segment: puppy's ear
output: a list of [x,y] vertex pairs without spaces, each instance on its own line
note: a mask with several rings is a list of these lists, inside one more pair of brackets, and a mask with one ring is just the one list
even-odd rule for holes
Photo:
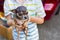
[[16,9],[14,9],[9,11],[12,11],[10,12],[17,13]]

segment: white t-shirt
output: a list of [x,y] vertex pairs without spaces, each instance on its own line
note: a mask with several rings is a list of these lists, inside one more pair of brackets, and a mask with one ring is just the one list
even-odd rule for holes
[[[26,0],[24,4],[25,7],[27,8],[29,16],[38,16],[41,18],[44,18],[46,15],[42,4],[41,0]],[[35,23],[29,22],[28,25],[28,38],[26,39],[31,40],[39,40],[38,29],[37,28],[37,24]],[[5,16],[6,16],[10,14],[11,12],[12,14],[12,15],[14,14],[10,11],[9,10],[15,9],[19,6],[22,6],[14,0],[5,0],[4,5],[4,10],[5,14],[4,12]],[[16,40],[17,39],[17,35],[18,35],[16,31],[16,29],[14,29],[12,33],[13,33],[13,39]],[[20,40],[25,40],[25,36],[23,31],[21,31],[20,36]],[[37,12],[37,15],[36,14]]]

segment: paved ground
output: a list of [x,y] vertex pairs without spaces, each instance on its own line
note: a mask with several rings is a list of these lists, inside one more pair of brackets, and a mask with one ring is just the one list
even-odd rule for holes
[[0,40],[6,40],[6,38],[5,38],[1,36],[0,35]]
[[60,40],[60,12],[59,15],[57,15],[51,18],[52,19],[48,21],[41,25],[38,25],[39,33],[40,36],[40,40]]
[[[42,25],[38,25],[39,32],[40,40],[60,40],[60,14],[58,15],[57,15],[51,18],[51,20],[47,21],[43,24]],[[1,36],[0,35],[0,40],[7,40]]]

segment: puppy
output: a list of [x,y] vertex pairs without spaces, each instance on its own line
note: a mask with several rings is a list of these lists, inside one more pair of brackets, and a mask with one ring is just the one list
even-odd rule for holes
[[[14,14],[15,13],[13,17],[15,24],[16,25],[13,25],[16,29],[18,33],[18,40],[19,40],[20,31],[24,31],[24,32],[27,37],[27,30],[28,32],[28,27],[24,25],[26,21],[27,23],[29,19],[28,13],[27,10],[28,9],[24,6],[20,6],[15,9],[11,10]],[[26,40],[27,40],[27,38],[26,36]],[[19,20],[19,21],[18,22],[18,20]],[[23,27],[20,27],[21,26]]]

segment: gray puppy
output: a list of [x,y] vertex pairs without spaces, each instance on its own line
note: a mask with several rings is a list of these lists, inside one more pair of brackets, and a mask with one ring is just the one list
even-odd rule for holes
[[[27,10],[28,9],[24,6],[20,6],[15,9],[11,10],[14,14],[15,13],[13,17],[15,24],[16,25],[13,25],[16,29],[18,33],[18,40],[19,40],[20,31],[24,31],[24,32],[27,37],[27,35],[28,27],[23,25],[25,24],[23,23],[28,22],[29,18]],[[21,22],[18,21],[19,19],[20,21]],[[22,25],[22,27],[18,27],[21,26]],[[26,40],[27,40],[27,38],[26,36]],[[19,23],[18,24],[18,22],[19,22]]]

